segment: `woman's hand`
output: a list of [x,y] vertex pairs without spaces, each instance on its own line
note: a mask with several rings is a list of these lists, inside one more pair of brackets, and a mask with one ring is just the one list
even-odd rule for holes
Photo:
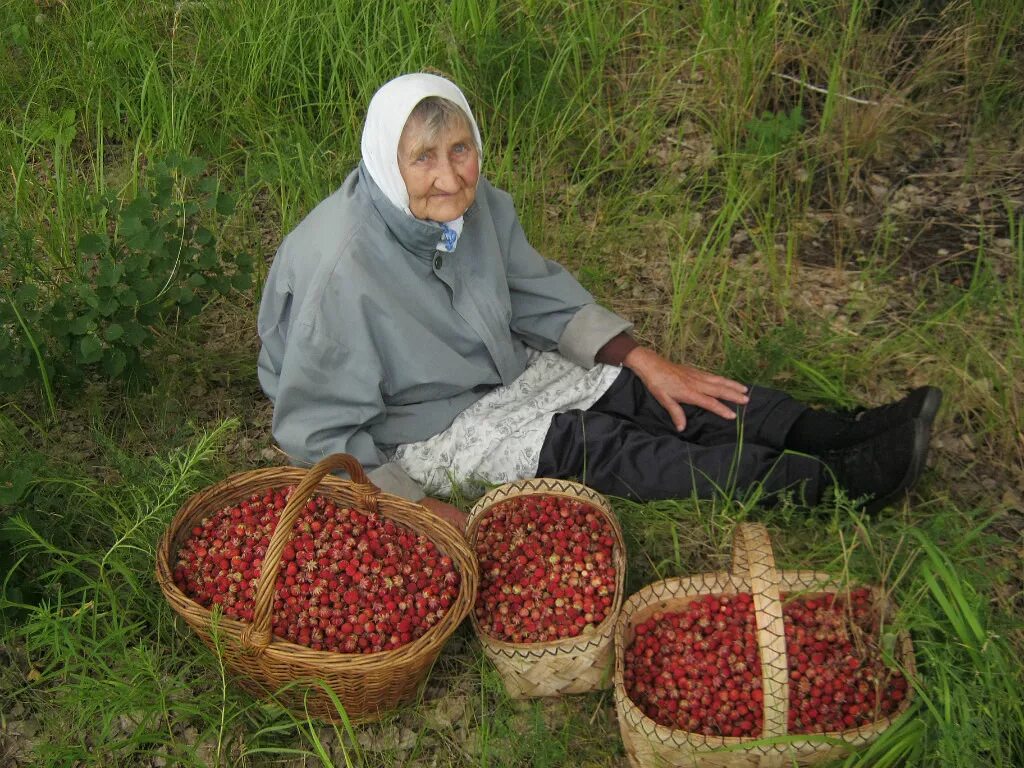
[[735,419],[736,413],[727,403],[742,405],[748,402],[747,387],[735,381],[688,366],[670,362],[649,348],[636,347],[627,354],[622,363],[636,374],[659,403],[666,409],[678,431],[682,431],[686,425],[686,418],[680,403],[698,406],[727,419]]
[[467,521],[467,515],[462,512],[455,506],[432,497],[425,497],[417,502],[417,503],[427,508],[431,513],[455,526],[461,533],[465,533]]

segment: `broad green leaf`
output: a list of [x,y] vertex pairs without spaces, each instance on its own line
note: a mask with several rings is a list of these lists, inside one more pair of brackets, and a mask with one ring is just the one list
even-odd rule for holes
[[124,352],[119,349],[110,349],[103,355],[102,365],[104,372],[112,378],[116,377],[123,372],[127,364],[127,358]]
[[147,278],[138,281],[135,285],[138,296],[139,302],[143,303],[147,303],[154,300],[161,286],[153,279]]
[[194,157],[189,157],[183,161],[180,167],[182,172],[186,177],[195,178],[205,170],[206,166],[205,161],[200,158]]
[[95,321],[95,311],[79,316],[70,321],[67,327],[68,332],[77,336],[83,336],[90,333],[96,329],[97,325]]
[[202,287],[206,284],[206,280],[202,274],[197,271],[189,276],[187,283],[193,288],[198,288]]
[[127,321],[122,324],[124,342],[132,347],[137,348],[142,345],[149,335],[148,331],[145,327],[134,321]]
[[[146,240],[144,245],[138,246],[148,252],[157,256],[164,255],[167,251],[167,241],[163,233],[158,229],[154,229]],[[175,243],[175,250],[177,249]]]
[[105,259],[101,265],[96,278],[96,285],[99,287],[112,287],[118,284],[124,272],[124,267],[116,263],[111,259]]
[[181,303],[180,308],[182,315],[185,319],[189,319],[198,315],[201,311],[203,307],[203,301],[196,297],[189,301]]
[[122,219],[122,223],[127,218],[133,218],[140,221],[145,218],[151,217],[152,209],[151,203],[145,193],[141,193],[124,208],[121,213]]
[[118,233],[124,239],[135,237],[147,231],[147,229],[142,222],[142,218],[133,214],[131,215],[123,214],[120,223]]
[[211,247],[207,247],[202,250],[198,260],[198,265],[201,269],[208,270],[212,270],[221,265],[215,249]]
[[99,305],[99,298],[94,290],[88,285],[84,283],[80,283],[77,288],[77,292],[84,302],[90,307],[95,308]]
[[23,466],[7,465],[0,468],[0,504],[9,505],[16,503],[22,499],[33,481],[33,472]]
[[216,202],[216,210],[219,215],[228,216],[234,212],[235,202],[234,197],[227,193],[221,193],[217,195]]
[[196,229],[193,237],[196,243],[202,245],[206,245],[212,242],[214,238],[212,233],[205,227],[201,226]]
[[122,263],[127,273],[135,275],[143,275],[147,274],[151,261],[151,255],[140,252],[136,252],[126,257]]
[[244,291],[250,288],[252,283],[251,274],[247,272],[237,272],[230,277],[231,287],[238,291]]
[[80,253],[90,255],[97,255],[105,252],[107,248],[107,243],[104,237],[91,233],[81,236],[78,242],[78,249]]
[[98,362],[101,358],[103,354],[103,348],[99,339],[93,335],[82,337],[78,343],[78,361],[85,364],[90,364]]
[[138,302],[138,297],[135,291],[131,287],[121,284],[116,287],[116,294],[121,305],[125,307],[134,307]]
[[38,287],[33,284],[23,284],[15,293],[15,300],[20,305],[26,305],[34,303],[38,297],[39,293]]
[[158,207],[162,208],[168,206],[171,201],[173,189],[173,182],[170,176],[162,175],[157,178],[153,185],[153,201]]
[[98,306],[97,305],[97,310],[102,317],[109,317],[116,312],[120,305],[118,299],[112,295],[107,295],[109,296],[102,297]]
[[117,323],[112,323],[108,325],[103,334],[106,341],[111,342],[117,341],[119,339],[124,335],[124,327]]

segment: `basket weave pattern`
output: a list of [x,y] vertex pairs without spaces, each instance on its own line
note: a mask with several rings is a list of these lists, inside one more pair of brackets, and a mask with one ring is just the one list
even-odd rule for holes
[[481,521],[492,506],[520,496],[543,494],[577,499],[602,512],[608,520],[614,536],[613,560],[616,571],[615,595],[605,618],[597,627],[589,626],[578,636],[553,641],[533,643],[515,643],[498,640],[484,631],[471,610],[470,616],[473,627],[482,644],[486,656],[492,661],[499,672],[509,695],[513,698],[543,697],[589,692],[610,686],[613,663],[613,635],[616,617],[622,604],[626,564],[625,547],[622,530],[607,500],[601,495],[581,484],[559,479],[536,478],[501,485],[479,499],[470,512],[467,534],[471,549],[475,552],[477,532]]
[[[337,722],[343,718],[327,689],[338,697],[350,722],[369,721],[413,698],[444,644],[474,604],[478,580],[476,559],[457,530],[415,503],[382,492],[368,480],[360,464],[348,454],[334,454],[308,470],[292,467],[270,468],[236,474],[193,495],[178,512],[157,546],[156,578],[168,602],[214,652],[219,652],[239,684],[257,696],[272,695],[294,714]],[[450,557],[461,578],[460,592],[440,621],[417,639],[397,649],[370,654],[349,654],[311,649],[271,635],[272,607],[282,551],[292,536],[292,526],[313,491],[344,506],[378,514],[428,537],[442,552]],[[222,616],[214,628],[212,612],[185,595],[174,582],[172,575],[178,549],[201,519],[271,487],[278,488],[297,485],[272,537],[257,584],[253,620],[250,624]],[[352,480],[342,480],[329,474],[337,469],[347,471]]]
[[[777,570],[766,529],[758,524],[740,524],[735,535],[732,572],[713,572],[687,578],[672,578],[649,585],[626,600],[615,628],[616,656],[614,690],[620,730],[630,764],[636,768],[700,766],[704,768],[777,768],[794,765],[810,765],[842,757],[850,749],[870,743],[910,706],[912,688],[895,713],[863,727],[796,738],[788,735],[787,723],[789,695],[785,637],[780,593],[841,591],[844,586],[824,572]],[[656,612],[683,611],[689,602],[704,595],[734,595],[743,592],[752,593],[762,673],[764,719],[760,738],[711,736],[668,727],[654,722],[627,696],[624,683],[624,656],[635,635],[635,627]],[[909,635],[900,634],[895,656],[908,678],[914,675],[913,651]],[[762,743],[774,737],[787,737],[784,743]]]

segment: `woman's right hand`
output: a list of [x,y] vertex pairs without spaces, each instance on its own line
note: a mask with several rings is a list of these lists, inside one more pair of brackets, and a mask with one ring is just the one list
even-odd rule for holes
[[464,534],[466,529],[467,519],[467,515],[453,505],[432,497],[426,497],[416,502],[428,509],[431,513],[455,526],[457,530]]

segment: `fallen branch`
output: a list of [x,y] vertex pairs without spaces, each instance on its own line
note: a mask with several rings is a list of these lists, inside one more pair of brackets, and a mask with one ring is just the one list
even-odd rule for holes
[[[797,78],[783,73],[774,73],[774,75],[781,78],[798,84],[803,87],[816,92],[828,95],[833,92],[826,88],[808,83]],[[879,102],[867,99],[863,99],[845,94],[834,92],[834,95],[845,100],[864,105],[880,106]]]

